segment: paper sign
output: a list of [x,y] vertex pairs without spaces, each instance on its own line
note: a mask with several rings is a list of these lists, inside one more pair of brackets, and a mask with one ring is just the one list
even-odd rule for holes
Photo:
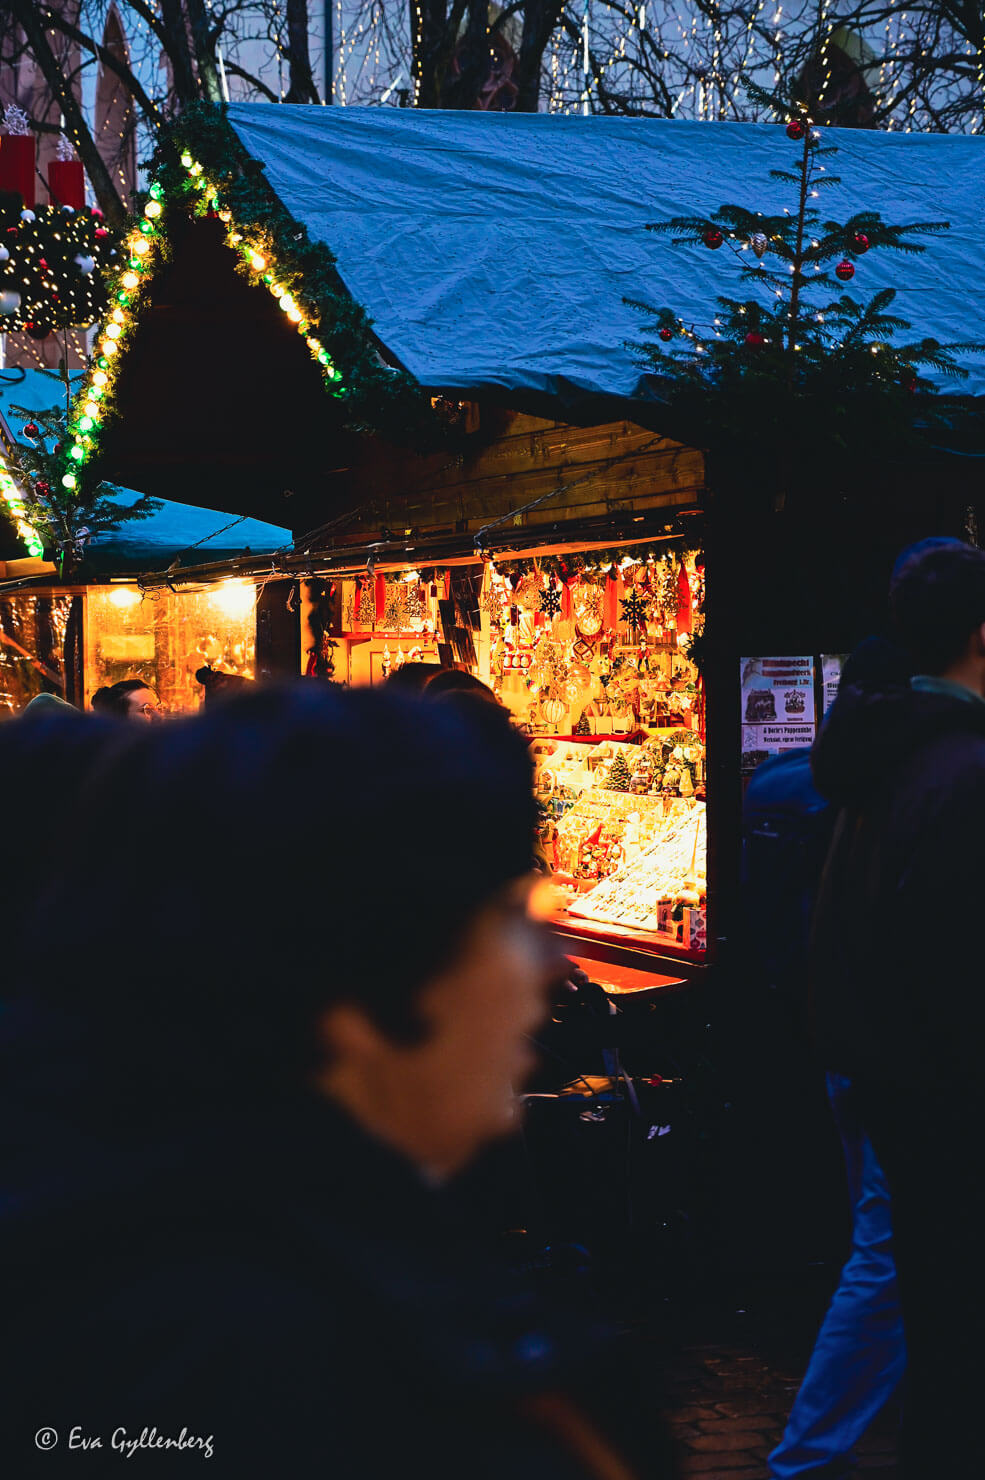
[[823,704],[822,717],[825,716],[836,698],[846,655],[842,654],[829,654],[821,656],[823,696]]
[[745,774],[753,771],[767,757],[787,750],[810,746],[814,738],[816,723],[814,692],[814,664],[811,656],[743,658],[740,667],[742,743],[741,769]]

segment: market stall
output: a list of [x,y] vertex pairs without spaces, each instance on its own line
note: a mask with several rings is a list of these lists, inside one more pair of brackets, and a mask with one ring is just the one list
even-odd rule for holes
[[[586,957],[669,986],[694,977],[720,948],[738,897],[740,771],[768,752],[808,741],[820,715],[824,665],[863,633],[894,548],[920,534],[962,527],[976,464],[953,458],[946,481],[917,459],[894,469],[890,519],[869,467],[829,501],[793,497],[812,456],[809,436],[759,496],[770,448],[708,472],[700,396],[692,402],[688,435],[669,423],[667,385],[639,345],[646,328],[634,300],[670,304],[658,340],[715,341],[725,234],[708,230],[688,252],[645,228],[717,206],[748,173],[764,209],[782,210],[776,168],[790,166],[790,135],[775,126],[515,115],[504,119],[411,110],[237,106],[188,110],[161,143],[140,217],[127,235],[113,300],[70,414],[62,481],[71,492],[100,475],[139,490],[268,520],[292,532],[268,564],[145,562],[138,589],[165,603],[231,578],[279,583],[277,603],[300,614],[299,669],[313,678],[375,684],[409,662],[460,666],[486,681],[532,735],[544,845],[559,884],[558,927]],[[853,133],[838,143],[851,167],[848,209],[875,209],[906,180],[906,208],[915,220],[935,218],[935,180],[958,177],[950,234],[908,268],[899,303],[931,343],[967,338],[955,286],[977,280],[980,140]],[[105,668],[148,642],[146,605],[97,603],[111,641],[90,643]],[[249,645],[232,618],[220,631],[199,612],[193,647],[213,638],[230,662]],[[865,269],[873,289],[894,282],[871,254]],[[966,390],[978,396],[984,382],[972,358]],[[738,353],[753,355],[764,339],[749,334]],[[225,348],[221,373],[202,345]]]
[[[251,680],[256,676],[258,630],[262,625],[265,580],[261,553],[291,544],[290,531],[252,519],[234,519],[212,510],[161,499],[150,516],[86,542],[78,575],[59,582],[56,564],[41,557],[14,557],[0,570],[0,712],[16,713],[39,692],[56,692],[87,708],[95,689],[137,676],[158,693],[163,706],[172,714],[198,709],[204,692],[195,674],[204,667]],[[13,407],[44,407],[52,393],[52,381],[40,372],[10,372],[0,380],[0,478],[14,461],[24,419]],[[144,572],[180,568],[181,583],[142,584]],[[131,490],[118,489],[115,498],[124,511],[138,497]],[[16,536],[9,496],[5,499],[9,539]],[[198,574],[202,561],[209,561],[209,575]],[[290,657],[296,671],[296,643]]]

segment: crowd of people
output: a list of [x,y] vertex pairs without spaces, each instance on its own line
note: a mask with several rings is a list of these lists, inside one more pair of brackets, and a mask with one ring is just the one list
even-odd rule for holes
[[[157,696],[139,679],[98,692],[85,716],[49,695],[0,729],[8,796],[4,940],[7,970],[0,1024],[4,1453],[11,1474],[114,1473],[114,1460],[144,1450],[209,1459],[211,1475],[376,1477],[407,1466],[434,1475],[621,1480],[672,1477],[675,1461],[625,1332],[585,1298],[550,1298],[505,1264],[454,1188],[484,1147],[512,1133],[536,1035],[570,969],[539,905],[530,750],[490,691],[466,674],[437,673],[357,691],[314,682],[247,687],[193,716],[161,722]],[[985,810],[985,553],[954,541],[930,541],[906,554],[893,576],[889,658],[850,665],[812,755],[815,799],[829,808],[831,845],[818,883],[810,966],[814,1033],[845,1143],[855,1216],[855,1244],[783,1442],[770,1460],[775,1477],[840,1474],[864,1425],[902,1382],[906,1480],[978,1475],[984,1455],[973,1401],[980,1376],[982,1011],[975,981]]]

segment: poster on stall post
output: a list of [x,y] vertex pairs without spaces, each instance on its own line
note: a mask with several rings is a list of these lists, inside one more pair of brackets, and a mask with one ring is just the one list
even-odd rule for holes
[[844,654],[821,654],[823,701],[822,718],[826,716],[836,697],[846,657]]
[[742,746],[741,771],[747,776],[767,757],[789,750],[812,745],[815,733],[814,662],[811,656],[743,658],[740,665]]

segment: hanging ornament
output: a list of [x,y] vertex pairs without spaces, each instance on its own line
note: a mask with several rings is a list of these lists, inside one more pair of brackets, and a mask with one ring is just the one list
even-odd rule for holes
[[0,315],[6,315],[16,313],[20,310],[22,300],[20,294],[13,291],[5,290],[0,292]]
[[751,234],[750,243],[757,259],[761,259],[767,251],[768,245],[768,240],[765,234],[761,232]]
[[373,582],[367,578],[360,584],[356,614],[356,620],[363,625],[371,626],[375,625],[376,608]]
[[551,585],[539,592],[540,611],[552,620],[561,612],[561,595],[554,586]]
[[398,581],[387,581],[385,588],[384,613],[382,620],[383,629],[388,631],[399,630],[401,626],[400,603],[403,583]]
[[798,141],[803,139],[805,132],[805,124],[801,121],[796,119],[790,121],[786,127],[787,136],[794,141]]
[[634,589],[627,598],[621,600],[620,604],[622,613],[621,620],[629,624],[635,629],[644,627],[649,609],[649,601],[640,595],[638,591]]
[[669,342],[673,337],[672,331],[668,328],[664,327],[658,331],[660,339],[665,342]]
[[40,480],[35,485],[35,491],[39,496],[44,497],[51,493],[51,486],[46,480]]
[[10,260],[10,252],[5,246],[0,245],[0,264],[3,264]]
[[724,238],[723,233],[717,228],[708,228],[703,234],[702,239],[705,246],[712,250],[716,250],[723,244]]
[[587,665],[591,662],[594,655],[591,645],[580,636],[572,645],[572,657],[578,660],[579,664]]
[[596,638],[602,629],[603,619],[602,615],[603,593],[602,587],[596,583],[583,581],[578,584],[573,594],[573,607],[577,632],[581,638]]
[[73,260],[82,275],[87,276],[93,272],[95,265],[95,258],[88,255],[76,254]]
[[663,564],[663,569],[660,575],[656,599],[659,606],[666,614],[676,616],[678,608],[678,577],[674,562],[665,560]]
[[856,252],[863,254],[869,249],[870,243],[868,237],[863,233],[859,232],[854,234],[853,245]]
[[855,275],[855,268],[852,262],[847,259],[843,259],[835,266],[835,275],[842,281],[848,281]]
[[542,587],[540,579],[531,573],[522,578],[515,592],[515,603],[522,609],[529,612],[535,612],[541,610],[540,601]]
[[425,615],[425,600],[423,587],[418,582],[409,586],[405,599],[405,611],[407,618],[411,621],[420,621]]
[[751,331],[745,335],[744,343],[751,348],[758,348],[763,346],[766,342],[763,335],[755,331]]
[[23,427],[23,435],[33,440],[39,437],[40,433],[40,429],[34,422],[30,422]]

